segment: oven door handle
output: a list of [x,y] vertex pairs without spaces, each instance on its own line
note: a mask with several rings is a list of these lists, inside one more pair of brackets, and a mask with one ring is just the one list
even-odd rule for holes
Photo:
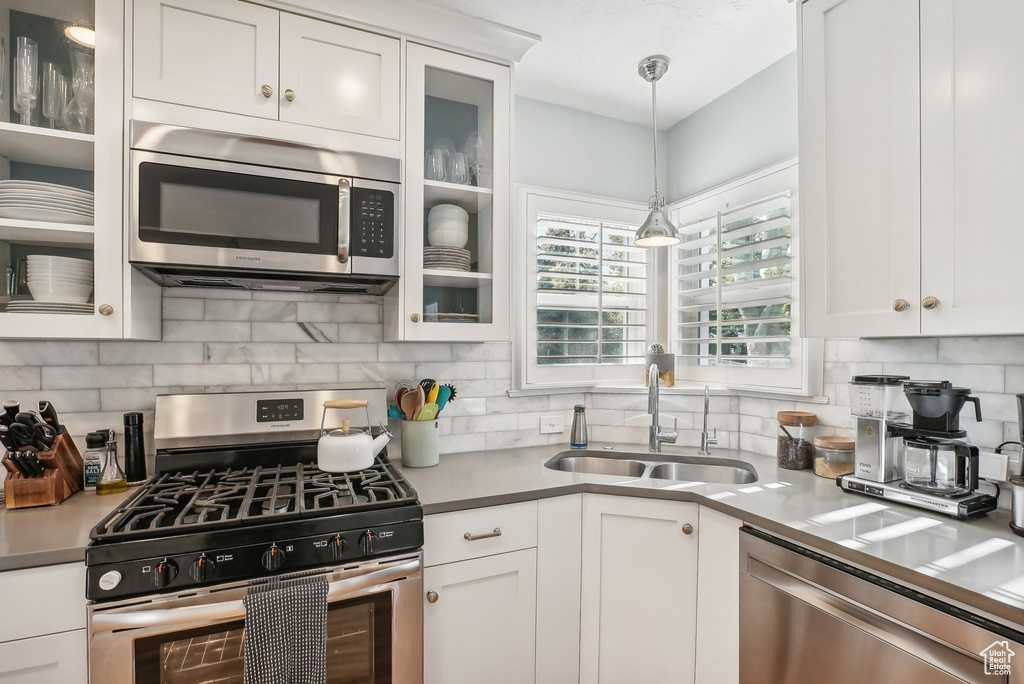
[[350,257],[351,239],[351,201],[352,189],[351,180],[342,177],[339,181],[339,208],[338,231],[338,254],[337,258],[340,263],[347,263]]
[[[93,613],[91,621],[91,632],[111,631],[204,622],[219,622],[244,617],[245,611],[242,599],[206,605],[198,605],[173,608],[116,613]],[[328,602],[384,584],[408,578],[421,570],[421,561],[417,559],[373,571],[366,574],[329,583],[327,595]]]

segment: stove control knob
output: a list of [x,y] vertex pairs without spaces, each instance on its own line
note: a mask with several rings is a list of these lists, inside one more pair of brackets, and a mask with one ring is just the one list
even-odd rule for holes
[[369,530],[361,536],[359,542],[360,550],[365,554],[374,554],[376,538],[372,532]]
[[340,560],[344,555],[346,550],[347,544],[345,540],[339,535],[337,535],[328,542],[327,547],[330,558],[334,560]]
[[275,545],[270,546],[262,555],[262,564],[265,569],[272,572],[276,571],[282,567],[285,561],[285,555],[284,551]]
[[166,558],[152,565],[150,572],[150,581],[158,588],[163,588],[172,582],[176,577],[178,573],[178,566],[172,561]]
[[189,570],[189,574],[192,579],[202,582],[210,578],[216,567],[214,562],[204,554],[201,554],[192,564]]

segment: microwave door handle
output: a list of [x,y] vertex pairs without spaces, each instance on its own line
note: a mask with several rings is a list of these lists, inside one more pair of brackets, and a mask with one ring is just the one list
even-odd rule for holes
[[[93,613],[90,623],[92,632],[98,632],[189,624],[200,622],[220,622],[244,617],[245,611],[242,599],[211,604],[119,613]],[[376,570],[365,574],[329,583],[327,595],[328,602],[344,598],[373,588],[379,585],[405,579],[419,572],[421,568],[420,560],[416,559]]]
[[342,177],[339,181],[339,208],[338,231],[338,262],[343,263],[348,263],[350,255],[351,237],[351,211],[350,206],[352,189],[350,180]]

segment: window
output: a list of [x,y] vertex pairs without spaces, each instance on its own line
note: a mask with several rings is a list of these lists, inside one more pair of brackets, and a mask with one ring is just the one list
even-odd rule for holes
[[573,385],[620,381],[639,382],[647,340],[652,339],[653,270],[650,250],[633,245],[634,234],[644,217],[644,205],[531,188],[520,190],[520,208],[526,218],[525,227],[525,271],[524,348],[525,383],[532,385]]
[[796,209],[797,166],[795,160],[738,180],[726,186],[674,205],[672,217],[680,231],[682,243],[672,248],[669,260],[669,336],[677,358],[676,377],[739,386],[767,386],[792,389],[805,388],[804,345],[798,334],[796,280],[799,269],[793,239]]

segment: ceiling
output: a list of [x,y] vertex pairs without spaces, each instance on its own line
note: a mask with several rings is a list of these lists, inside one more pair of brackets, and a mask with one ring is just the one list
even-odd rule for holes
[[641,59],[652,54],[667,54],[672,65],[658,84],[659,128],[667,128],[797,48],[795,8],[786,0],[425,0],[431,4],[541,35],[544,40],[529,50],[516,70],[516,94],[642,124],[650,124],[650,87],[637,75],[636,66]]

